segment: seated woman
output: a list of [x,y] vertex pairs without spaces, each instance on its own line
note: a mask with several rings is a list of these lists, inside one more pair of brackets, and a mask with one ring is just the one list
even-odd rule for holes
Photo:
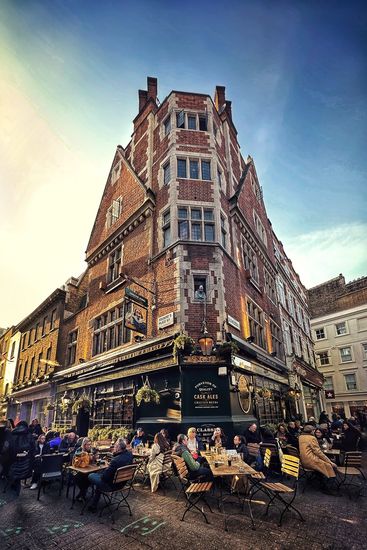
[[[147,467],[149,473],[151,484],[151,491],[154,492],[158,489],[160,476],[162,473],[164,453],[171,449],[167,441],[163,435],[160,432],[155,435],[150,458],[149,459]],[[167,464],[166,470],[168,471],[170,468],[170,464]]]
[[209,441],[209,446],[212,447],[225,447],[227,442],[227,439],[223,431],[220,427],[216,427]]
[[204,450],[204,446],[201,440],[197,435],[196,428],[192,427],[188,429],[187,437],[188,435],[188,446],[187,444],[188,449],[191,453],[194,459],[197,460],[199,459],[199,451]]
[[[73,466],[81,468],[86,468],[89,464],[93,464],[96,460],[97,454],[92,451],[92,443],[89,438],[85,437],[82,442],[81,446],[76,449],[73,460]],[[76,498],[76,500],[81,501],[85,500],[87,491],[89,486],[88,476],[81,473],[77,473],[75,477],[75,483],[79,489],[79,493]]]
[[35,459],[32,476],[30,489],[33,490],[38,487],[38,483],[40,476],[40,466],[41,462],[40,460],[40,456],[50,453],[50,448],[49,443],[46,443],[46,438],[45,434],[41,434],[38,438],[36,444],[35,455]]
[[337,467],[321,450],[314,434],[314,428],[310,425],[306,425],[302,433],[299,438],[300,459],[303,467],[307,469],[315,471],[322,475],[321,480],[323,489],[327,490],[332,487],[332,482],[334,482],[336,477],[335,470]]
[[235,435],[233,441],[233,449],[237,451],[237,453],[242,454],[244,462],[248,463],[249,464],[251,460],[248,449],[247,448],[244,437],[240,435]]
[[286,427],[284,423],[279,423],[275,434],[275,438],[278,439],[279,443],[280,443],[281,447],[285,447],[288,443],[288,435]]
[[318,443],[321,450],[328,450],[329,446],[329,443],[325,435],[324,431],[320,428],[316,428],[314,434],[316,438]]
[[293,421],[289,421],[291,422],[288,422],[287,430],[288,434],[288,444],[298,449],[298,440],[300,432],[300,431],[297,427],[295,422]]

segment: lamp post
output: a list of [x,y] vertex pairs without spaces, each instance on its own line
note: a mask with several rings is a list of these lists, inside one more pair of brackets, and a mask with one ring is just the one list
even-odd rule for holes
[[205,322],[204,323],[203,332],[202,336],[198,339],[198,342],[200,346],[202,354],[205,356],[209,356],[211,355],[214,344],[214,339],[209,335]]

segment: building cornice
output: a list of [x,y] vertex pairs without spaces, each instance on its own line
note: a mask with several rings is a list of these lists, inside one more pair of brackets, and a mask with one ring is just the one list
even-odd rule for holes
[[65,301],[66,291],[58,288],[45,300],[29,315],[25,318],[15,327],[14,331],[22,331],[29,325],[33,323],[35,319],[39,317],[43,312],[47,310],[56,302],[61,301]]

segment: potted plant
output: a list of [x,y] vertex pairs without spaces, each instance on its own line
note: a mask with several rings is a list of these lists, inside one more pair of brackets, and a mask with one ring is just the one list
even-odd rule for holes
[[54,410],[55,407],[54,406],[51,402],[49,402],[44,405],[43,410],[44,415],[47,416],[48,412]]
[[234,353],[238,353],[239,349],[239,348],[235,342],[231,341],[229,342],[224,342],[221,344],[217,346],[216,353],[217,357],[227,357],[233,354]]
[[270,390],[266,388],[260,388],[257,392],[258,396],[265,399],[270,399],[272,394]]
[[144,384],[137,392],[135,396],[135,399],[138,406],[140,406],[141,402],[143,401],[146,403],[160,404],[160,396],[157,391],[151,388],[146,384]]
[[174,357],[178,357],[177,356],[180,351],[184,351],[188,353],[191,353],[195,344],[195,340],[183,333],[181,333],[174,339],[173,344],[173,353]]
[[76,414],[80,411],[78,410],[84,409],[85,411],[89,411],[92,405],[92,401],[91,400],[87,394],[83,392],[79,398],[75,400],[75,401],[72,405],[72,414]]

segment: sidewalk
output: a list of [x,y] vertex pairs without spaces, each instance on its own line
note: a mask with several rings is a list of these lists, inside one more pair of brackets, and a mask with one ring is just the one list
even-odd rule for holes
[[[232,550],[257,549],[336,549],[361,550],[366,548],[367,532],[367,497],[351,500],[345,495],[338,497],[325,495],[310,486],[296,498],[307,523],[300,523],[293,514],[287,514],[282,527],[277,526],[277,513],[274,509],[265,520],[262,516],[265,507],[260,498],[254,505],[256,531],[252,531],[247,509],[241,514],[238,506],[226,507],[226,511],[233,513],[228,523],[229,533],[225,533],[223,517],[213,505],[213,514],[207,513],[211,525],[206,525],[201,515],[195,512],[187,515],[184,522],[180,521],[184,508],[184,500],[176,501],[176,492],[169,487],[165,496],[161,490],[152,495],[149,489],[137,485],[131,493],[130,504],[134,515],[130,518],[124,509],[117,513],[114,530],[109,520],[88,512],[80,516],[81,504],[76,503],[74,510],[70,510],[71,501],[65,498],[65,491],[59,499],[56,484],[37,500],[36,490],[23,489],[19,498],[15,499],[12,493],[0,494],[0,548],[11,548],[15,550],[32,550],[57,548],[61,550],[106,550],[114,547],[134,549],[154,548],[219,550],[226,547]],[[364,453],[365,470],[367,473],[367,453]]]

